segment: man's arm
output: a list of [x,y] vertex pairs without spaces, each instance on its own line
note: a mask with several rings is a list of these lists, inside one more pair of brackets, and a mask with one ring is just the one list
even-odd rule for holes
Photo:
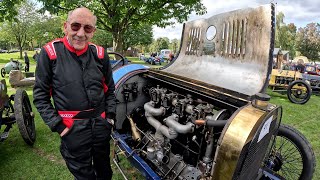
[[52,78],[53,74],[52,69],[52,62],[49,58],[44,48],[41,50],[39,62],[38,60],[35,76],[35,80],[36,78],[35,85],[33,91],[34,100],[33,101],[34,104],[41,116],[44,121],[50,128],[53,132],[57,132],[60,134],[67,127],[62,123],[62,119],[60,116],[54,108],[51,102],[51,96],[50,91],[52,83]]
[[107,53],[108,52],[105,52],[104,61],[103,61],[106,73],[105,78],[105,84],[107,85],[108,89],[108,90],[105,94],[105,106],[106,118],[113,119],[115,120],[116,112],[116,100],[114,92],[115,90],[114,79],[113,81],[112,70],[111,65],[109,61],[109,57]]

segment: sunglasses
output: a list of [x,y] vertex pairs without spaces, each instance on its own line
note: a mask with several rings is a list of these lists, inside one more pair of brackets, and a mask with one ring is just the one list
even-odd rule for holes
[[[75,31],[81,30],[80,29],[82,26],[82,24],[78,23],[71,23],[70,26],[71,24],[71,28],[74,32]],[[95,29],[96,28],[90,25],[84,25],[83,28],[84,26],[84,31],[87,33],[92,33]]]

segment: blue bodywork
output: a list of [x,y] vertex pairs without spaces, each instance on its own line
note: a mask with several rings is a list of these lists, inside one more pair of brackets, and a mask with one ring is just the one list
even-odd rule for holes
[[145,179],[156,180],[161,180],[161,178],[149,167],[147,163],[136,154],[128,145],[125,141],[127,139],[132,137],[125,134],[120,134],[114,131],[112,134],[113,138],[116,139],[118,145],[121,149],[125,151],[127,158],[133,166],[135,166],[139,171],[141,173],[147,178]]
[[138,70],[145,70],[149,68],[150,67],[139,64],[128,64],[130,65],[123,66],[113,71],[113,75],[114,83],[117,84],[121,78],[130,73]]

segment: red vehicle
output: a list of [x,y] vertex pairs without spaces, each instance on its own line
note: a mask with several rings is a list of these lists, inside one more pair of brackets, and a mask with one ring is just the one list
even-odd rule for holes
[[319,77],[320,73],[320,70],[318,66],[319,65],[314,65],[308,64],[310,65],[306,65],[305,70],[306,73],[309,74],[314,75],[318,75]]

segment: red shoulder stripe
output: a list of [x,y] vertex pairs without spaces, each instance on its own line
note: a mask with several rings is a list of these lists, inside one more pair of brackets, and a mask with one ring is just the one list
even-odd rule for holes
[[95,47],[97,51],[97,55],[99,59],[103,59],[104,57],[104,48],[100,46],[96,45],[92,43],[89,44],[94,46],[95,46]]
[[59,39],[54,40],[48,43],[44,46],[44,48],[46,51],[48,55],[50,60],[56,60],[57,56],[54,46],[55,41],[56,42],[60,42],[62,41],[60,37]]

